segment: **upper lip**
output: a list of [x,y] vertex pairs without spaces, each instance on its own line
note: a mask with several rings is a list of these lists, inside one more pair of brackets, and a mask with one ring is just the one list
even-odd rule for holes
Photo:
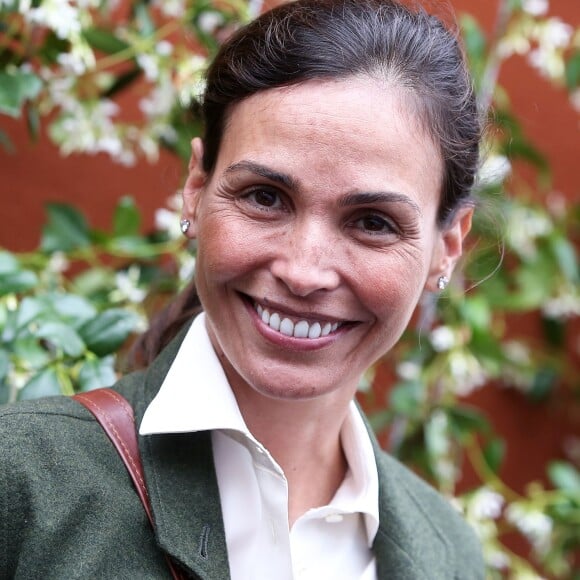
[[272,300],[266,297],[258,299],[250,295],[244,295],[255,304],[258,304],[265,309],[281,314],[285,314],[290,317],[307,320],[320,321],[327,321],[331,323],[357,322],[355,320],[337,317],[335,315],[331,315],[315,311],[306,311],[293,308],[281,303]]

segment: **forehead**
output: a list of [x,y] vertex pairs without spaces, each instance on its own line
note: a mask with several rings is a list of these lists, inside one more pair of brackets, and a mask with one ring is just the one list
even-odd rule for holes
[[276,168],[290,173],[313,187],[366,188],[385,182],[407,193],[420,190],[438,198],[443,166],[439,148],[415,114],[414,97],[395,85],[367,78],[354,77],[339,81],[313,81],[294,86],[267,90],[251,96],[233,107],[224,134],[216,168],[217,173],[240,161],[266,162]]

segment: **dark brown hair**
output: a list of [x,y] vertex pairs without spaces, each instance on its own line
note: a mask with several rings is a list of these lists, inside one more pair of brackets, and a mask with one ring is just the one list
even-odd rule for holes
[[[475,96],[462,51],[455,34],[438,19],[419,7],[411,8],[395,0],[298,0],[277,7],[240,29],[222,46],[207,72],[206,88],[200,107],[204,128],[204,169],[209,175],[214,170],[225,128],[236,104],[258,92],[318,79],[337,80],[354,76],[365,76],[386,80],[385,90],[394,87],[405,90],[424,128],[439,147],[444,163],[444,171],[438,217],[439,227],[445,227],[458,208],[469,201],[478,165],[481,130]],[[161,319],[161,327],[156,324],[142,342],[149,344],[143,362],[148,362],[174,334],[177,320],[181,321],[192,313],[193,284],[185,290],[189,297],[181,297]]]

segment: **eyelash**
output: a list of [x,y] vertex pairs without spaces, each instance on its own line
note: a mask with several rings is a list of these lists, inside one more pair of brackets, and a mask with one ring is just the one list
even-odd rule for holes
[[[281,195],[278,191],[265,187],[261,187],[246,192],[242,195],[242,199],[260,211],[265,212],[272,212],[286,209]],[[257,197],[262,194],[275,198],[275,203],[271,205],[260,203],[257,199]]]
[[[353,229],[358,230],[364,235],[372,237],[399,235],[400,231],[393,220],[380,213],[373,213],[372,210],[362,211],[347,223],[347,227]],[[247,203],[254,209],[263,213],[284,212],[288,212],[288,204],[282,193],[269,187],[261,186],[242,193],[241,199]],[[275,201],[271,206],[258,201],[257,197],[263,194],[268,196]],[[364,220],[372,220],[382,228],[377,231],[363,225]]]
[[[395,235],[401,233],[392,220],[380,214],[374,213],[368,213],[358,216],[350,222],[351,227],[361,230],[365,234],[371,236],[376,236]],[[368,228],[368,223],[366,228],[363,225],[364,220],[372,220],[382,228],[379,230]]]

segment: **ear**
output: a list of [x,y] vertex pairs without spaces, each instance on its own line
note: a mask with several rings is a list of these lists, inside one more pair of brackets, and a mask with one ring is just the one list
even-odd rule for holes
[[182,218],[189,220],[191,224],[185,235],[190,238],[195,239],[198,231],[197,222],[198,209],[202,191],[206,181],[207,176],[203,168],[203,141],[199,138],[194,138],[191,143],[192,153],[189,165],[189,172],[182,193],[183,199]]
[[451,279],[453,271],[457,262],[463,253],[463,244],[464,240],[471,228],[473,212],[473,207],[463,207],[457,211],[451,223],[439,231],[435,250],[433,253],[429,275],[425,286],[426,290],[433,292],[438,292],[438,281],[441,276]]

